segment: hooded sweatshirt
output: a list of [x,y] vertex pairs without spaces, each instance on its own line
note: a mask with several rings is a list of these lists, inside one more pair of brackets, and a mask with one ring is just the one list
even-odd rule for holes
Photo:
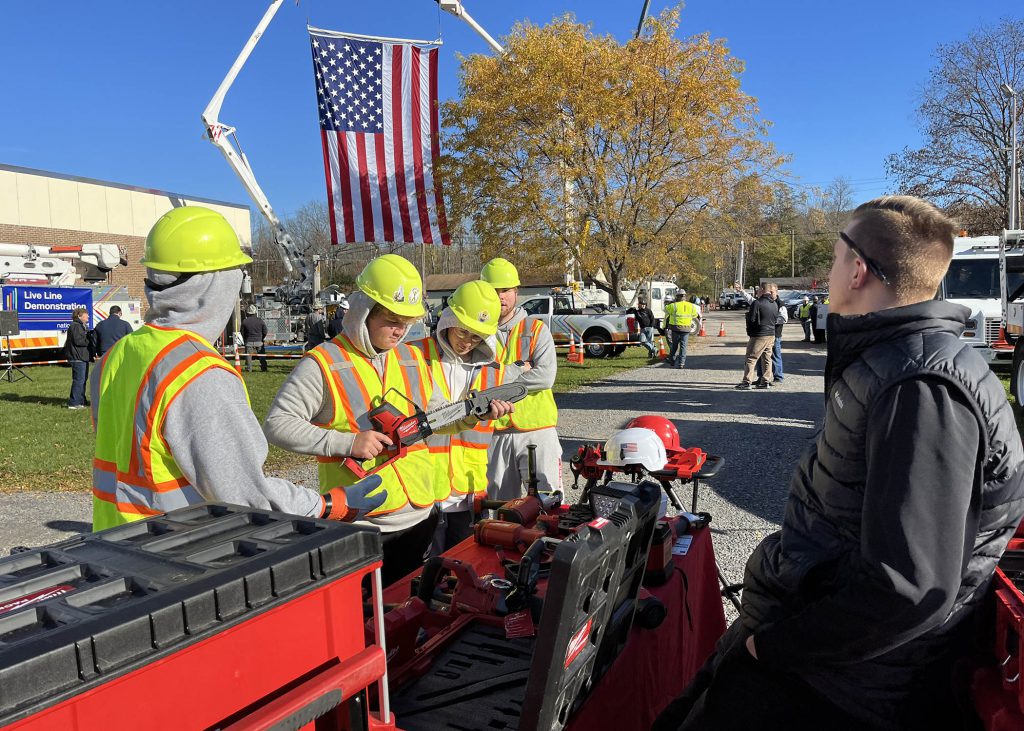
[[[519,375],[514,381],[507,377],[506,381],[524,384],[530,393],[546,390],[552,388],[557,374],[557,355],[552,337],[547,326],[542,323],[540,334],[535,345],[530,370]],[[528,318],[528,314],[521,308],[517,307],[508,321],[498,326],[497,341],[503,347],[507,347],[509,336],[513,328],[520,322]],[[513,427],[501,433],[517,432]]]
[[[319,366],[313,358],[308,357],[300,360],[274,398],[263,427],[265,435],[270,442],[282,448],[293,452],[318,456],[346,457],[351,455],[356,434],[317,426],[313,423],[329,423],[333,416],[333,406]],[[373,346],[365,322],[374,304],[373,300],[358,290],[349,296],[350,309],[344,314],[342,331],[367,358],[379,375],[383,377],[386,352],[378,352]],[[378,527],[384,532],[396,531],[411,527],[426,517],[429,511],[408,504],[396,512],[373,517],[372,521],[360,523]]]
[[[243,385],[238,377],[221,369],[211,369],[198,376],[183,389],[168,408],[162,434],[184,476],[205,499],[308,516],[318,516],[322,510],[322,501],[318,493],[285,480],[265,476],[262,469],[268,450],[268,445],[248,402]],[[194,275],[184,281],[160,292],[147,286],[145,292],[149,305],[146,322],[160,327],[187,330],[211,342],[218,337],[232,313],[242,280],[242,271],[236,269]],[[147,269],[148,280],[162,286],[173,282],[177,275]],[[101,369],[95,369],[93,377],[99,377]]]
[[[459,356],[451,347],[446,332],[449,328],[462,326],[450,308],[446,308],[440,316],[436,332],[433,337],[441,353],[440,370],[447,384],[453,402],[465,398],[482,369],[495,364],[497,353],[497,343],[495,335],[482,340],[467,356]],[[469,510],[469,495],[454,495],[441,504],[444,511],[449,512]],[[432,410],[451,402],[445,400],[443,390],[435,387],[429,407]]]

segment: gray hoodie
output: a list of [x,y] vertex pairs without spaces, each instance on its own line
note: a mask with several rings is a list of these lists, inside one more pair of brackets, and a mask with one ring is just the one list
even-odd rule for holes
[[[481,370],[495,363],[497,345],[495,335],[482,340],[465,358],[456,354],[449,343],[446,332],[449,328],[462,326],[450,308],[446,308],[441,315],[433,338],[441,353],[440,368],[453,402],[466,397]],[[442,510],[446,512],[466,511],[471,508],[470,496],[456,494],[441,503]],[[429,408],[434,409],[446,404],[442,389],[435,386]]]
[[[186,386],[168,408],[162,434],[184,476],[205,499],[308,516],[319,515],[323,505],[318,493],[285,480],[265,476],[262,469],[268,450],[268,445],[247,400],[243,385],[238,377],[222,369],[212,369],[203,373]],[[147,323],[163,327],[190,331],[212,343],[220,334],[232,313],[242,280],[242,271],[236,269],[194,275],[182,283],[159,292],[146,287],[145,293],[149,304]],[[175,275],[147,269],[148,279],[158,285],[174,281]],[[93,378],[99,377],[100,369],[95,369]]]
[[[552,388],[557,374],[557,353],[549,328],[542,322],[538,338],[534,348],[531,364],[531,370],[521,374],[515,381],[507,380],[525,385],[531,393]],[[528,318],[528,314],[521,308],[517,307],[507,322],[499,325],[497,336],[498,341],[503,347],[507,345],[511,330],[520,322]],[[507,431],[516,431],[512,429]]]
[[[300,360],[279,390],[272,403],[263,427],[265,435],[270,442],[292,452],[322,456],[346,457],[351,455],[356,434],[317,426],[313,422],[328,423],[333,415],[333,406],[319,366],[313,358],[306,357]],[[344,314],[342,331],[363,354],[367,356],[378,373],[383,377],[386,352],[378,353],[372,344],[366,325],[366,320],[374,304],[373,300],[358,290],[349,296],[350,309]],[[426,518],[430,511],[416,508],[410,504],[393,513],[377,516],[364,524],[375,525],[385,532],[403,530]]]

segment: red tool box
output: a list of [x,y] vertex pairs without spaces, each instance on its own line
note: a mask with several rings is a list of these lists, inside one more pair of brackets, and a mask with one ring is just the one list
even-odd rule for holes
[[402,728],[408,731],[476,731],[480,729],[516,729],[520,731],[556,731],[563,728],[624,647],[632,625],[660,501],[661,486],[655,480],[638,483],[613,483],[605,486],[605,497],[617,496],[606,515],[590,513],[590,520],[559,539],[545,536],[533,541],[518,563],[508,562],[504,576],[477,576],[470,566],[449,558],[431,559],[407,602],[384,616],[394,686],[394,708]]
[[362,582],[380,566],[380,533],[346,524],[220,504],[204,504],[0,559],[0,726],[11,731],[52,730],[84,731],[289,728],[294,729],[394,729],[392,716],[384,723],[368,709],[368,688],[377,684],[387,699],[384,650],[364,640]]
[[994,589],[996,600],[996,633],[995,652],[1000,664],[1003,691],[1015,697],[1018,707],[1024,713],[1024,683],[1021,676],[1022,664],[1021,658],[1024,653],[1024,577],[1024,550],[1006,550],[1000,561],[994,577]]

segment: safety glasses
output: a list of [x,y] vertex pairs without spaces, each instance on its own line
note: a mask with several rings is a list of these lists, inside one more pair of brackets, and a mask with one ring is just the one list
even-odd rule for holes
[[868,270],[886,286],[890,286],[890,282],[877,262],[865,254],[865,252],[844,232],[840,231],[839,236],[844,242],[865,264]]

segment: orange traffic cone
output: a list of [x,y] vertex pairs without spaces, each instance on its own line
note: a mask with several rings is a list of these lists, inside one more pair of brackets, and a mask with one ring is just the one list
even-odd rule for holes
[[720,330],[718,334],[718,337],[725,337],[726,335],[724,324],[724,320],[720,325]]
[[700,329],[698,335],[698,337],[704,337],[706,336],[706,332],[705,328],[704,321],[702,318],[700,322],[701,322]]
[[571,334],[570,337],[569,350],[567,356],[567,362],[575,362],[577,354],[574,337]]
[[660,360],[665,360],[667,357],[667,352],[665,347],[664,336],[659,337],[659,349],[656,357]]
[[584,363],[584,352],[585,354],[584,343],[581,335],[581,340],[579,349],[577,353],[577,357],[576,362],[581,365]]

